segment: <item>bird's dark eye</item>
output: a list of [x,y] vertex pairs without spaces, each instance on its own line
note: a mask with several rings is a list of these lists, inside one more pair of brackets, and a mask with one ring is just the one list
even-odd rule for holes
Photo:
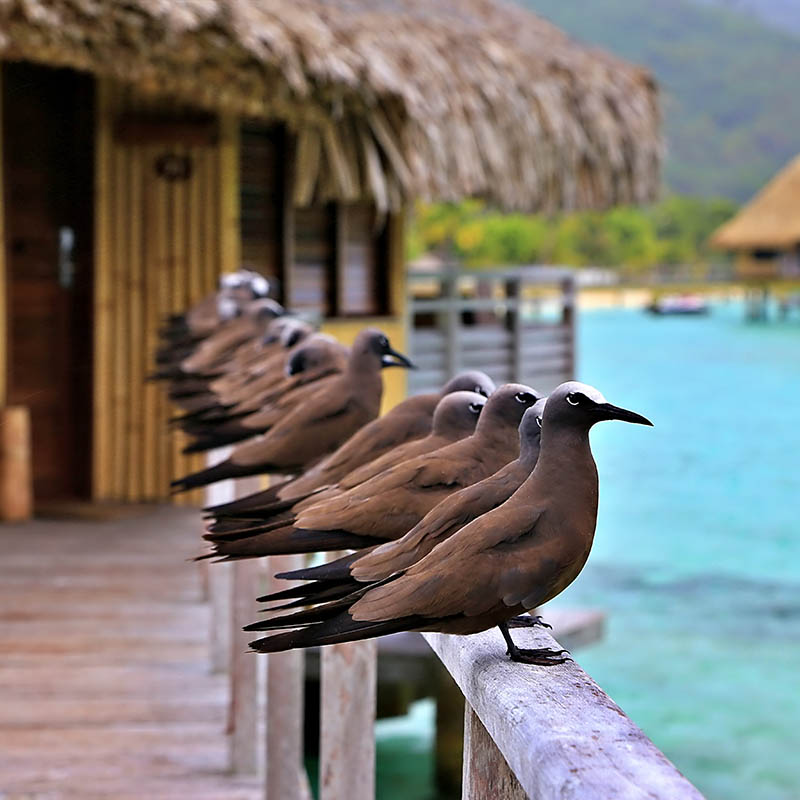
[[475,414],[480,414],[483,408],[483,404],[472,402],[474,403],[470,403],[468,407],[470,411]]
[[474,392],[483,396],[488,396],[486,390],[482,387],[478,385],[476,385],[473,390]]
[[573,393],[569,393],[566,397],[566,401],[573,406],[578,406],[584,396],[579,393]]
[[534,404],[535,400],[534,396],[530,393],[526,392],[518,392],[515,396],[516,401],[522,404],[529,405]]
[[379,343],[382,348],[388,348],[389,346],[389,342],[386,336],[381,336],[379,340]]

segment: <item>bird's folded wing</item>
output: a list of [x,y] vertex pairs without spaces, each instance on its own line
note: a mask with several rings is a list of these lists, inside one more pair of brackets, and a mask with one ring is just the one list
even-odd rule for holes
[[435,619],[460,615],[472,617],[487,613],[501,604],[511,607],[516,602],[507,602],[524,588],[526,595],[530,593],[531,578],[528,562],[522,563],[515,551],[518,544],[536,536],[536,526],[542,514],[533,510],[524,516],[499,514],[503,506],[477,519],[437,546],[403,575],[385,586],[379,586],[367,592],[350,610],[354,618],[360,620],[381,620],[414,615]]

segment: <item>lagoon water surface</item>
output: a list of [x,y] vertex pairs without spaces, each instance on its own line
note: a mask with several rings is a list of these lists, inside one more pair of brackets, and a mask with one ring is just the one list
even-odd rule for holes
[[[655,318],[631,309],[583,312],[579,325],[579,378],[598,387],[609,401],[643,413],[655,422],[655,429],[609,422],[596,426],[591,437],[600,475],[599,523],[592,555],[580,578],[555,602],[600,607],[608,611],[608,631],[603,643],[576,653],[579,662],[711,800],[796,800],[800,795],[800,760],[797,755],[800,726],[800,319],[748,325],[738,304],[716,306],[708,318]],[[381,751],[407,741],[407,757],[430,739],[432,714],[419,707],[402,730],[379,722]],[[403,780],[381,781],[386,798]]]

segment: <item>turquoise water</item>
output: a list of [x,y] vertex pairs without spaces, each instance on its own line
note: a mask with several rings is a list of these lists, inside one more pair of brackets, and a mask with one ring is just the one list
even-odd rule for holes
[[739,305],[717,306],[710,318],[653,318],[636,311],[596,311],[581,317],[579,374],[582,380],[597,385],[610,401],[639,411],[654,420],[654,430],[609,422],[597,426],[592,436],[601,490],[598,530],[591,559],[580,578],[556,601],[568,605],[597,605],[609,611],[608,637],[602,644],[579,653],[579,661],[709,799],[787,799],[800,797],[800,759],[796,758],[800,725],[800,364],[800,322],[747,324]]
[[[797,800],[800,791],[800,539],[800,322],[747,324],[739,305],[720,305],[709,318],[654,318],[637,311],[615,310],[583,313],[580,320],[579,378],[598,387],[611,402],[639,411],[654,420],[655,429],[616,423],[598,424],[591,437],[600,475],[600,513],[595,548],[581,577],[555,602],[601,607],[609,613],[606,641],[577,653],[578,660],[655,742],[711,800]],[[432,713],[420,707],[401,731],[385,725],[379,736],[379,797],[388,798],[399,788],[406,800],[432,796],[430,788],[414,790],[389,769],[398,759],[429,775],[431,767],[422,747],[430,738]]]

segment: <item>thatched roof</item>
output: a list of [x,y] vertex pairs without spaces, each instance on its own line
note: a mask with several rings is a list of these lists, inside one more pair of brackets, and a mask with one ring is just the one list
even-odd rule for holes
[[397,207],[410,197],[449,199],[478,194],[511,209],[583,208],[649,200],[657,193],[661,152],[657,90],[648,72],[569,40],[562,32],[525,10],[498,0],[73,0],[0,0],[0,57],[68,66],[134,83],[144,90],[168,91],[204,107],[284,120],[299,134],[296,198],[373,196],[381,207]]
[[722,249],[735,250],[785,250],[800,246],[800,154],[782,170],[748,203],[730,220],[718,228],[711,240],[713,245]]

